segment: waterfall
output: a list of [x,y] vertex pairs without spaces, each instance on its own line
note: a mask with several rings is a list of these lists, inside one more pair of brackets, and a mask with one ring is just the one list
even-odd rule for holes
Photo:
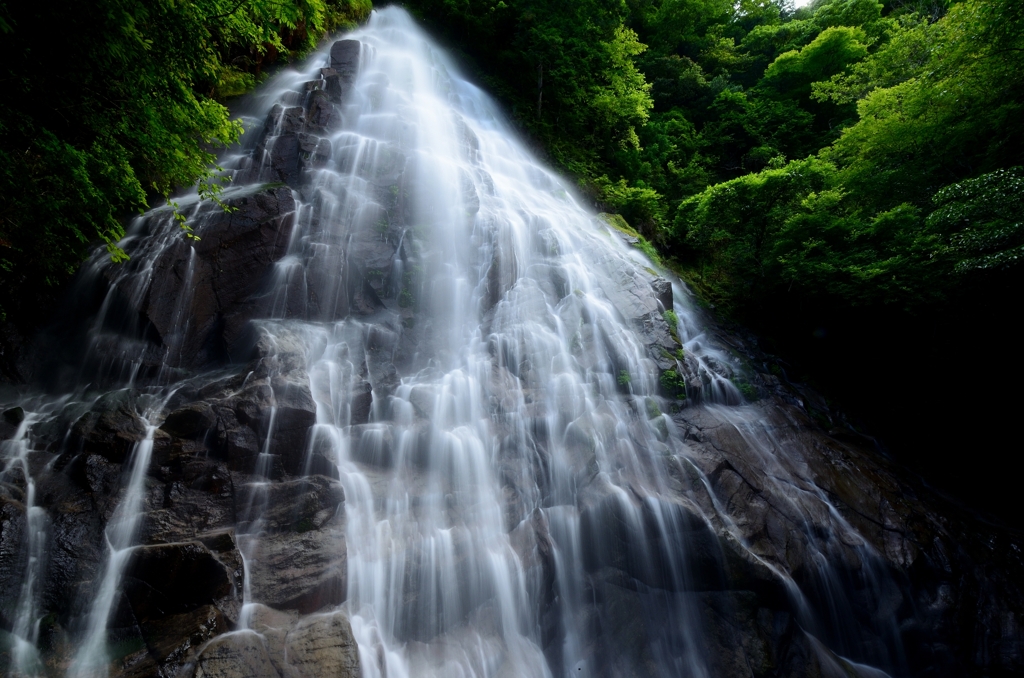
[[37,650],[39,616],[38,612],[39,584],[44,564],[47,521],[46,513],[37,505],[35,483],[29,461],[30,444],[27,439],[29,429],[39,415],[21,410],[23,417],[10,441],[1,442],[2,458],[6,463],[0,478],[7,479],[18,474],[24,485],[24,496],[26,557],[24,575],[17,601],[14,625],[12,629],[12,667],[14,675],[33,675],[41,668]]
[[[98,252],[79,279],[81,352],[53,369],[77,386],[26,417],[4,449],[5,473],[23,475],[27,560],[12,634],[17,640],[16,672],[39,674],[40,586],[50,519],[35,496],[33,476],[83,478],[104,528],[94,564],[65,603],[66,675],[103,675],[136,666],[185,675],[306,675],[345,667],[367,678],[406,676],[742,676],[740,664],[800,662],[824,675],[906,675],[909,671],[897,615],[907,615],[906,582],[893,572],[901,543],[881,550],[832,485],[857,470],[793,403],[798,400],[717,333],[686,287],[632,246],[636,238],[614,218],[597,214],[570,184],[531,153],[498,108],[400,8],[390,6],[295,70],[285,70],[247,100],[245,145],[225,157],[227,213],[187,195],[178,202],[200,240],[186,242],[169,207],[136,218],[122,244],[132,260],[118,268]],[[164,653],[170,618],[193,634]],[[323,630],[317,655],[301,643]],[[777,405],[750,402],[762,391]]]

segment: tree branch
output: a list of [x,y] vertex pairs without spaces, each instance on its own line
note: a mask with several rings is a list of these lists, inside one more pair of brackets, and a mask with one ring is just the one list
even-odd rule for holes
[[212,21],[221,19],[230,16],[239,10],[242,6],[246,4],[250,0],[240,0],[229,12],[211,17],[208,18],[208,20]]

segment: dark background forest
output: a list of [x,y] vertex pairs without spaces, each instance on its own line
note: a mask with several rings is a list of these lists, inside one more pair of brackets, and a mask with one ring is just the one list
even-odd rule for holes
[[[409,0],[404,4],[455,52],[466,70],[504,105],[523,135],[599,209],[620,214],[643,236],[643,247],[680,275],[720,319],[757,334],[776,374],[811,383],[890,454],[948,493],[1018,524],[1014,476],[1004,471],[1022,447],[1009,432],[1020,407],[1024,376],[1017,325],[1024,265],[1024,4],[1016,0],[819,0],[798,10],[785,0]],[[7,381],[19,379],[11,348],[42,327],[81,260],[100,243],[117,259],[124,256],[116,245],[129,215],[170,199],[176,188],[196,184],[211,198],[220,189],[211,171],[218,148],[235,142],[241,132],[224,103],[258,84],[268,72],[311,51],[323,36],[366,18],[367,0],[233,0],[0,3],[0,290],[0,318],[8,352],[0,358]]]

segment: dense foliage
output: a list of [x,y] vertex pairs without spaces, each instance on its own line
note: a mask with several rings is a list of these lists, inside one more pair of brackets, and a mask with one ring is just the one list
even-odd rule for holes
[[177,187],[199,183],[206,192],[218,187],[209,183],[216,149],[236,141],[241,131],[222,101],[253,86],[265,67],[313,48],[323,34],[367,15],[370,0],[117,0],[21,2],[0,2],[0,190],[0,316],[31,323],[36,309],[48,309],[50,295],[71,275],[94,242],[106,242],[115,259],[124,256],[115,245],[123,233],[124,216],[165,198]]
[[818,0],[798,11],[786,0],[578,0],[570,5],[539,0],[407,0],[415,11],[458,50],[484,83],[503,98],[524,130],[604,208],[623,215],[719,311],[753,327],[788,364],[858,409],[896,446],[938,450],[951,444],[945,410],[953,399],[962,418],[990,417],[1009,401],[986,396],[1024,377],[1019,366],[980,367],[956,376],[947,368],[972,337],[985,337],[978,350],[997,355],[1016,355],[1015,307],[1022,288],[1024,245],[1024,4],[1017,0]]
[[[928,217],[952,195],[982,195],[989,202],[1013,195],[1007,184],[1024,160],[1024,92],[1020,75],[1024,60],[1024,29],[1020,4],[1011,0],[970,0],[960,3],[822,0],[796,12],[782,0],[584,0],[568,5],[535,0],[411,0],[412,7],[453,41],[511,106],[516,117],[585,188],[653,240],[715,302],[741,314],[780,291],[848,304],[896,304],[909,309],[944,299],[969,267],[961,259],[984,238],[1013,246],[1014,236],[959,236],[964,229],[1014,229],[1013,224],[986,225]],[[988,258],[987,270],[1012,266],[1017,260],[1010,255]],[[972,178],[982,182],[974,188],[945,189]]]

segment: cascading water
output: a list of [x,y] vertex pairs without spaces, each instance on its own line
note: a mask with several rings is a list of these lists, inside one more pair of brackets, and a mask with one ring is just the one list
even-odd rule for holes
[[15,622],[12,630],[12,666],[15,672],[21,674],[34,674],[41,668],[37,651],[39,617],[38,613],[39,583],[45,556],[46,528],[47,517],[36,501],[36,488],[29,462],[30,447],[27,438],[27,434],[37,415],[31,412],[25,414],[22,408],[22,419],[11,440],[0,443],[5,464],[2,476],[6,480],[9,476],[19,475],[24,484],[24,497],[27,559],[23,580],[17,601]]
[[[735,384],[749,370],[737,354],[711,335],[685,289],[659,275],[614,221],[597,217],[520,143],[490,99],[465,79],[401,9],[387,8],[300,71],[284,72],[252,98],[246,149],[225,160],[235,184],[223,194],[234,213],[180,199],[200,241],[187,243],[166,208],[137,219],[123,245],[133,260],[118,268],[97,255],[83,273],[82,298],[102,292],[72,372],[79,390],[32,410],[4,447],[5,477],[20,472],[28,521],[25,574],[16,609],[14,672],[31,675],[45,671],[35,650],[49,518],[32,494],[46,446],[61,453],[44,472],[81,478],[107,516],[94,572],[66,610],[68,654],[55,672],[74,676],[150,670],[165,675],[298,675],[357,670],[366,678],[409,676],[670,676],[763,675],[740,667],[798,662],[821,675],[907,674],[907,662],[896,621],[905,585],[819,482],[828,448],[809,449],[793,415],[747,404]],[[186,643],[164,651],[170,620],[189,630]],[[120,444],[124,473],[100,458]],[[197,578],[175,585],[168,562]],[[142,649],[115,651],[114,638],[129,638]],[[94,389],[124,387],[100,398]]]
[[[104,673],[109,659],[107,652],[107,624],[114,606],[120,594],[124,570],[132,554],[143,515],[145,483],[149,469],[154,443],[154,437],[157,427],[146,422],[146,436],[133,448],[128,461],[128,480],[117,507],[107,522],[104,534],[109,552],[102,579],[89,613],[85,635],[80,644],[68,673],[69,676],[94,676]],[[165,401],[156,404],[148,414],[158,413],[164,409]]]

